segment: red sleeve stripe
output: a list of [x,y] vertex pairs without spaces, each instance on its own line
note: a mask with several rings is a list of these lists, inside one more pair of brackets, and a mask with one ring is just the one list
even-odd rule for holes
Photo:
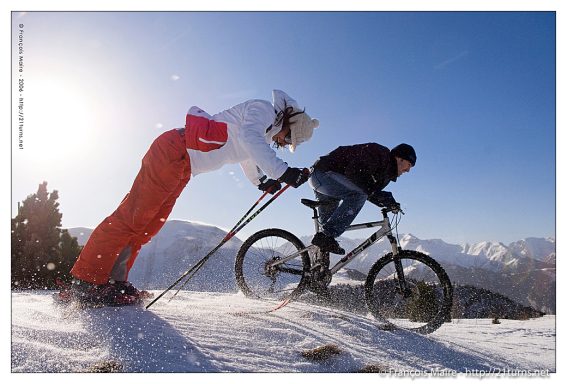
[[205,117],[188,114],[186,119],[185,136],[187,148],[198,150],[205,152],[217,149],[225,145],[228,139],[228,129],[227,124],[223,122],[219,122],[205,118]]

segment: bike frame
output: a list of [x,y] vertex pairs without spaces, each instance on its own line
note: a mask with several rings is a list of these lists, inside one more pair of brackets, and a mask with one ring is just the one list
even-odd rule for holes
[[[343,257],[330,269],[330,273],[334,275],[338,271],[343,268],[362,252],[371,246],[386,235],[392,247],[392,252],[395,257],[398,254],[399,250],[398,244],[396,238],[390,233],[392,231],[389,218],[387,214],[387,210],[382,209],[383,220],[365,223],[351,225],[345,229],[347,231],[364,229],[376,227],[380,227],[381,228],[358,246]],[[306,251],[312,254],[312,251],[318,251],[317,246],[311,245],[288,256],[269,263],[268,267],[273,267],[287,262],[295,258],[299,257]],[[313,208],[314,214],[313,218],[315,223],[315,229],[319,231],[319,224],[317,210]]]

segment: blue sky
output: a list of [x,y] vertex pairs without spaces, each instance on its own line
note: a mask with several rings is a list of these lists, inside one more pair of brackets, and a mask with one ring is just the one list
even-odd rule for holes
[[[284,89],[322,123],[310,142],[299,146],[295,154],[279,150],[280,156],[292,166],[307,166],[339,145],[375,142],[391,147],[403,141],[414,145],[418,156],[416,167],[386,188],[393,193],[406,212],[399,227],[400,232],[457,243],[488,241],[510,242],[527,237],[555,236],[556,206],[556,138],[555,13],[549,12],[137,12],[13,13],[12,18],[13,42],[18,35],[18,25],[24,24],[25,129],[23,150],[17,149],[17,127],[12,126],[12,210],[45,179],[49,188],[59,190],[63,227],[94,226],[114,210],[132,184],[143,155],[155,137],[165,130],[183,125],[187,109],[195,104],[212,114],[251,98],[270,99],[273,88]],[[235,165],[191,179],[169,219],[195,220],[229,229],[260,195]],[[299,203],[300,198],[314,196],[306,185],[286,193],[242,232],[241,239],[264,227],[283,227],[303,236],[313,233],[309,210]],[[358,220],[372,220],[378,217],[376,208],[368,203]],[[12,66],[17,69],[17,46],[12,47]]]

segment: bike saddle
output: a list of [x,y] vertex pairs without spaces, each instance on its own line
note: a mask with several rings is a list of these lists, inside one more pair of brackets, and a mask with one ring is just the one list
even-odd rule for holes
[[302,200],[301,198],[301,203],[313,209],[319,206],[322,206],[327,205],[333,203],[332,201],[317,201],[303,198]]

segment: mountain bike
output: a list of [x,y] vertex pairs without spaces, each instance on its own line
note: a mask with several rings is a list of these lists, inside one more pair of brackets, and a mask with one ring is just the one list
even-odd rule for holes
[[[381,208],[383,220],[351,225],[346,230],[357,230],[379,227],[371,236],[339,260],[334,266],[330,268],[329,253],[320,251],[316,245],[305,246],[299,238],[286,230],[275,228],[264,229],[250,236],[243,244],[236,255],[235,272],[238,286],[246,296],[261,299],[294,300],[308,290],[321,293],[330,283],[333,275],[343,268],[365,250],[384,237],[388,239],[392,251],[376,261],[370,269],[364,285],[364,298],[369,311],[388,329],[400,328],[424,334],[433,332],[449,319],[453,296],[453,290],[449,277],[439,263],[430,256],[420,252],[402,249],[393,231],[398,225],[402,211],[398,208]],[[326,203],[302,198],[301,203],[313,210],[313,219],[316,232],[320,231],[319,217],[317,207]],[[389,213],[393,214],[394,229],[389,218]]]

